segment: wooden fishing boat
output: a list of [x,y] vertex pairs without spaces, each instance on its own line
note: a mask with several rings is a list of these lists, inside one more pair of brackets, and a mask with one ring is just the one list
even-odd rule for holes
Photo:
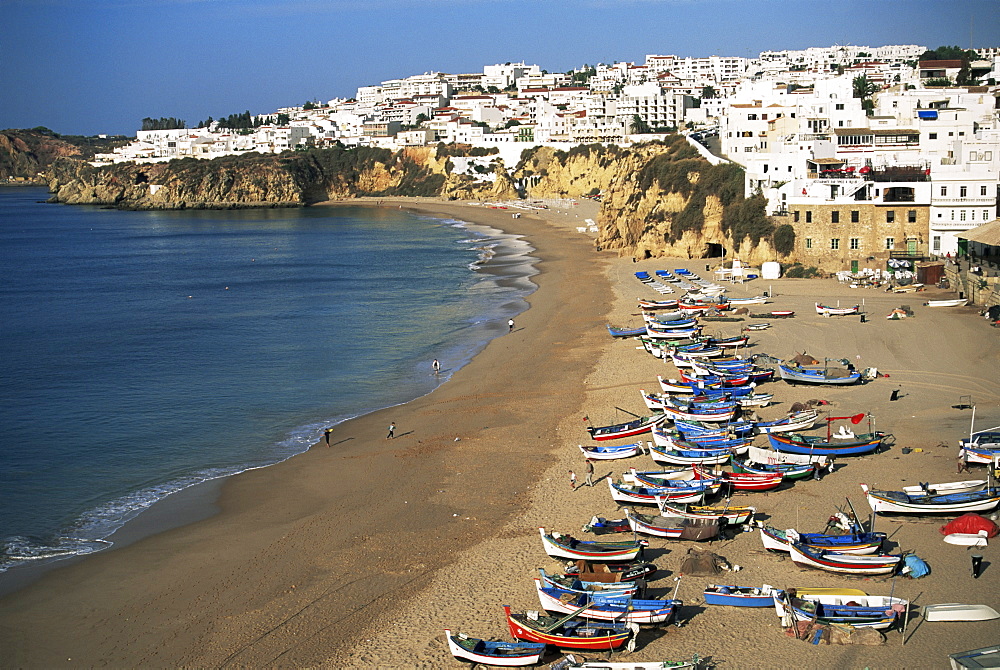
[[668,488],[662,487],[652,488],[640,486],[630,486],[616,483],[608,479],[609,488],[613,499],[619,503],[646,504],[655,505],[657,497],[662,497],[677,502],[701,502],[706,495],[712,495],[718,491],[720,485],[716,482],[707,482],[682,488]]
[[800,544],[793,543],[789,545],[789,553],[794,563],[831,572],[850,574],[891,574],[897,569],[902,561],[903,556],[886,554],[864,555],[813,551]]
[[642,599],[596,595],[577,595],[552,587],[543,586],[537,577],[534,581],[541,607],[547,611],[566,614],[596,620],[643,624],[654,624],[667,622],[682,603],[676,600]]
[[667,448],[654,444],[650,449],[650,455],[654,462],[669,465],[685,465],[700,464],[709,465],[726,463],[732,457],[734,452],[729,449],[707,449],[691,450]]
[[631,468],[629,471],[622,474],[622,479],[630,484],[637,485],[642,481],[663,481],[667,480],[682,481],[690,481],[694,479],[694,472],[689,468],[649,471],[639,471],[635,468]]
[[600,427],[587,426],[587,431],[594,440],[602,441],[629,437],[641,434],[650,431],[652,427],[664,421],[666,417],[660,414],[649,416],[639,417],[632,421],[623,423]]
[[849,307],[838,307],[824,306],[817,302],[815,305],[817,313],[824,316],[837,316],[858,314],[860,310],[860,305],[857,305]]
[[823,533],[799,533],[793,530],[781,530],[763,524],[759,526],[760,537],[765,550],[789,552],[791,543],[798,543],[813,551],[822,551],[864,555],[876,554],[881,548],[882,544],[886,537],[885,533],[870,533],[859,530],[853,533],[844,535],[831,535]]
[[537,664],[548,646],[541,642],[503,642],[486,640],[470,637],[462,633],[452,634],[451,630],[445,629],[445,635],[450,651],[457,659],[485,665],[507,667],[520,667]]
[[747,345],[749,341],[749,337],[744,335],[745,336],[734,336],[726,338],[709,338],[706,342],[712,346],[716,346],[725,349],[735,349]]
[[609,595],[625,596],[636,595],[641,587],[637,581],[614,582],[613,583],[584,581],[577,575],[555,575],[547,573],[542,567],[538,569],[543,584],[559,588],[579,594],[588,594],[599,593]]
[[536,612],[513,613],[509,606],[503,606],[511,635],[516,639],[542,643],[563,649],[577,649],[599,651],[609,651],[621,648],[640,629],[623,623],[577,619],[573,615],[559,617],[547,615]]
[[823,625],[834,625],[881,630],[889,628],[905,615],[909,606],[909,602],[900,598],[881,596],[854,595],[846,596],[833,595],[819,596],[815,595],[806,597],[799,594],[793,594],[794,590],[773,590],[771,596],[772,602],[779,617],[793,616],[795,620],[819,623]]
[[986,647],[957,653],[949,655],[950,666],[952,670],[978,670],[982,668],[996,668],[1000,667],[1000,645]]
[[944,300],[931,300],[924,302],[924,306],[933,307],[957,307],[966,305],[968,303],[968,299],[946,299]]
[[578,445],[580,450],[586,458],[597,460],[613,460],[627,458],[638,455],[642,450],[642,442],[638,442],[630,444],[613,446],[611,445],[604,445],[588,446]]
[[928,483],[922,483],[918,485],[902,487],[902,491],[908,495],[924,496],[925,495],[939,495],[980,491],[986,488],[988,483],[987,480],[966,480],[968,481],[953,482],[932,484]]
[[960,440],[959,445],[964,459],[969,463],[977,463],[990,464],[996,454],[1000,453],[1000,432],[991,429],[974,433],[967,439]]
[[625,338],[642,336],[646,334],[646,327],[644,326],[633,328],[616,328],[607,323],[607,328],[612,337],[617,338]]
[[755,331],[764,330],[770,327],[770,323],[753,323],[748,325],[744,328],[749,331]]
[[664,416],[674,420],[678,419],[691,421],[714,422],[727,422],[733,419],[737,410],[735,407],[714,409],[693,407],[687,410],[676,407],[665,405],[663,409]]
[[763,475],[744,473],[723,472],[717,475],[694,465],[696,480],[716,480],[720,477],[723,484],[734,490],[747,491],[766,491],[778,488],[783,480],[783,473],[763,474]]
[[793,367],[779,362],[778,371],[780,378],[793,385],[800,383],[826,385],[850,385],[861,381],[862,373],[858,371],[850,371],[840,368],[829,368],[815,369],[798,366]]
[[630,480],[634,482],[634,486],[644,487],[653,489],[662,488],[677,490],[692,488],[696,489],[702,487],[706,481],[710,481],[709,479],[705,479],[698,481],[697,473],[693,469],[689,471],[691,475],[691,479],[682,479],[658,478],[655,473],[651,473],[635,471],[630,472]]
[[566,658],[574,660],[567,667],[568,669],[593,670],[698,670],[703,667],[702,660],[696,654],[692,659],[680,661],[630,661],[616,662],[596,660],[592,661],[575,662],[575,658],[570,655]]
[[676,517],[665,517],[661,515],[644,515],[625,508],[626,519],[634,532],[652,536],[673,539],[692,540],[696,541],[713,539],[719,536],[720,529],[718,519],[696,519]]
[[756,297],[738,298],[729,298],[728,302],[731,306],[736,307],[762,304],[766,304],[769,300],[764,296],[754,296]]
[[678,305],[677,299],[657,301],[642,299],[638,299],[638,306],[643,310],[648,310],[652,311],[666,309],[676,309]]
[[982,548],[988,546],[988,532],[983,529],[974,534],[970,533],[951,533],[944,536],[943,541],[946,543],[958,546],[977,547]]
[[728,449],[732,454],[740,455],[746,452],[752,442],[752,438],[744,438],[730,439],[711,436],[693,436],[689,439],[683,439],[679,433],[658,428],[653,434],[653,445],[664,449],[687,450],[687,451]]
[[790,413],[784,417],[771,421],[761,421],[755,422],[756,428],[761,433],[775,433],[796,431],[811,428],[815,423],[818,418],[818,413],[813,409],[803,411]]
[[990,606],[979,604],[943,603],[945,604],[933,604],[924,606],[923,611],[924,620],[929,622],[946,621],[985,621],[1000,618],[1000,614]]
[[708,585],[702,594],[706,604],[713,605],[744,607],[773,607],[772,593],[774,588],[766,584],[762,587],[756,587],[725,585]]
[[636,541],[626,542],[598,542],[577,540],[570,536],[562,535],[557,533],[547,534],[543,526],[539,530],[546,553],[553,558],[565,558],[575,560],[606,561],[632,561],[643,551],[644,544]]
[[792,434],[780,434],[768,433],[767,437],[771,445],[775,450],[797,454],[823,456],[834,456],[863,455],[877,451],[886,435],[880,432],[870,434],[857,434],[853,440],[829,441],[821,437]]
[[873,512],[883,514],[887,513],[904,514],[950,514],[993,510],[1000,504],[1000,488],[992,487],[976,491],[938,495],[912,495],[902,491],[890,491],[872,490],[865,484],[860,485]]
[[578,578],[584,582],[623,583],[635,581],[647,578],[656,572],[658,568],[654,564],[640,561],[616,562],[599,562],[584,560],[578,560],[565,567],[564,576]]
[[812,464],[804,465],[783,463],[769,464],[754,464],[747,462],[738,461],[734,459],[730,463],[734,472],[741,473],[764,475],[781,472],[784,476],[785,480],[799,480],[807,478],[813,475],[815,469]]
[[737,525],[750,522],[757,509],[751,506],[731,506],[727,505],[701,506],[675,503],[664,498],[658,498],[657,503],[662,516],[675,516],[685,518],[707,518],[725,520],[728,525]]
[[697,336],[700,332],[700,327],[693,327],[678,329],[660,329],[647,324],[646,327],[646,337],[654,339],[689,339]]
[[756,424],[744,419],[740,419],[723,425],[716,423],[709,423],[680,420],[674,422],[674,428],[686,436],[719,434],[722,435],[734,435],[737,437],[746,437],[752,435]]

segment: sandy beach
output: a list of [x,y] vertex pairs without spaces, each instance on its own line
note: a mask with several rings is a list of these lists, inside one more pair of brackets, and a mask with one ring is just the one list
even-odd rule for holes
[[[461,667],[444,645],[444,627],[487,638],[509,639],[501,607],[538,609],[531,579],[537,567],[555,567],[542,550],[537,527],[577,534],[592,515],[621,516],[605,485],[570,489],[568,469],[583,475],[584,416],[601,426],[645,411],[638,389],[655,390],[657,375],[676,376],[676,369],[609,335],[603,324],[639,325],[635,298],[658,298],[633,272],[685,267],[703,275],[711,260],[665,259],[637,262],[594,250],[593,237],[575,230],[596,212],[592,203],[513,218],[510,211],[439,202],[402,200],[383,203],[487,225],[525,237],[536,250],[538,287],[510,335],[504,322],[496,324],[498,338],[431,395],[339,425],[330,448],[320,445],[279,465],[234,476],[222,487],[217,515],[50,572],[38,582],[0,600],[0,646],[4,667],[255,667],[420,668]],[[972,308],[932,309],[921,302],[950,295],[935,290],[900,295],[849,287],[831,279],[781,279],[732,287],[737,297],[772,292],[771,308],[795,310],[796,315],[753,334],[751,350],[785,358],[804,351],[817,358],[849,358],[886,374],[868,385],[835,389],[764,384],[777,403],[758,412],[764,419],[779,418],[796,400],[825,399],[834,415],[874,414],[876,428],[894,434],[897,444],[882,454],[840,459],[837,472],[773,492],[735,496],[734,503],[753,504],[772,526],[818,532],[848,496],[862,517],[869,513],[858,483],[891,489],[907,484],[956,480],[957,439],[969,432],[970,412],[952,407],[971,394],[979,429],[1000,424],[1000,350],[996,334]],[[1000,622],[926,623],[915,616],[905,637],[891,630],[883,647],[814,646],[786,636],[774,611],[705,607],[700,595],[709,578],[681,578],[682,626],[644,630],[631,660],[678,660],[696,653],[722,667],[941,668],[948,654],[1000,641]],[[741,572],[717,578],[741,585],[844,586],[911,599],[917,605],[951,602],[981,603],[1000,608],[1000,567],[994,546],[983,549],[985,572],[973,580],[968,549],[944,544],[938,529],[947,519],[878,517],[876,528],[889,533],[893,551],[913,551],[930,565],[931,574],[919,580],[841,577],[797,567],[787,558],[763,552],[756,532],[698,545],[744,567]],[[684,551],[697,543],[652,539],[649,554],[661,569],[651,585],[657,597],[668,597]],[[817,316],[813,303],[863,304],[870,318]],[[597,465],[597,477],[654,465],[648,456]],[[900,304],[912,306],[914,318],[889,322],[884,316]],[[706,327],[710,334],[736,335],[741,324],[721,322]],[[384,437],[390,421],[396,423],[395,440]]]

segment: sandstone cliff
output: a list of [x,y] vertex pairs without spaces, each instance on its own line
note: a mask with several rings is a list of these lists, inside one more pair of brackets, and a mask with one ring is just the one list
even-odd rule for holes
[[41,175],[57,158],[82,155],[81,149],[77,146],[53,136],[31,131],[15,130],[0,131],[0,180],[6,181],[14,179],[43,182]]

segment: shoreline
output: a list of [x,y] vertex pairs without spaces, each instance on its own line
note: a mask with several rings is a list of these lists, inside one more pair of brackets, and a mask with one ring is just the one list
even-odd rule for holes
[[[341,433],[366,441],[375,454],[356,453],[348,444],[343,452],[325,453],[315,448],[279,464],[233,477],[225,482],[219,501],[222,512],[212,518],[143,539],[128,547],[91,556],[77,565],[62,566],[45,575],[36,583],[0,602],[0,617],[5,620],[5,648],[13,649],[18,662],[30,665],[62,662],[64,650],[41,649],[26,638],[14,642],[8,637],[12,611],[20,610],[19,621],[25,619],[26,609],[48,621],[46,636],[66,626],[57,637],[69,644],[76,659],[105,658],[104,646],[96,639],[78,639],[71,643],[81,624],[68,624],[62,613],[51,610],[50,594],[70,590],[76,594],[71,600],[82,606],[89,601],[100,600],[99,592],[108,590],[109,584],[99,585],[111,573],[125,578],[127,588],[114,580],[117,590],[131,591],[130,598],[102,603],[101,609],[110,618],[115,611],[135,612],[136,604],[148,598],[155,600],[180,597],[169,581],[188,573],[198,562],[197,551],[224,554],[229,571],[241,564],[240,574],[246,570],[246,549],[263,554],[288,541],[289,525],[321,523],[320,517],[337,528],[356,533],[363,528],[351,523],[364,504],[364,495],[358,495],[360,488],[373,488],[386,497],[398,488],[414,490],[413,501],[435,492],[426,490],[428,481],[447,482],[450,476],[433,476],[447,461],[447,452],[462,452],[471,446],[481,451],[478,438],[466,436],[476,430],[466,422],[453,422],[454,433],[431,435],[429,439],[413,439],[408,424],[398,417],[438,405],[464,406],[474,414],[481,397],[498,395],[481,387],[478,379],[484,371],[498,377],[505,366],[509,351],[494,352],[491,357],[488,350],[502,348],[496,343],[526,337],[515,334],[495,338],[466,366],[455,373],[449,383],[422,397],[401,406],[380,410],[345,423]],[[353,590],[343,596],[343,602],[361,602],[353,618],[364,617],[378,618],[379,596],[405,583],[416,589],[426,571],[446,563],[449,552],[435,546],[438,542],[427,543],[426,559],[415,563],[403,572],[389,570],[397,561],[389,549],[394,544],[385,537],[379,538],[362,533],[362,537],[333,538],[337,560],[329,562],[318,556],[296,560],[300,577],[280,595],[271,593],[279,601],[297,601],[302,593],[315,589],[322,593],[321,576],[337,572],[372,582],[372,563],[383,566],[383,572],[397,574],[393,584],[364,583],[365,592],[359,595],[354,584],[344,584],[341,588]],[[447,216],[474,224],[481,223],[514,235],[541,233],[554,243],[563,233],[526,216],[516,221],[498,212],[436,202],[406,203],[414,209],[439,217]],[[181,659],[190,664],[217,664],[222,650],[240,641],[241,636],[231,631],[220,636],[214,649],[201,651],[150,642],[155,652],[146,647],[142,653],[135,649],[115,659],[124,665],[141,657],[149,661],[151,652],[161,663],[173,665]],[[530,328],[538,316],[531,315],[543,286],[553,274],[540,270],[542,265],[560,261],[561,249],[554,253],[537,253],[539,274],[532,278],[540,287],[526,299],[529,309],[518,317],[518,330]],[[367,476],[376,471],[384,481],[387,472],[409,473],[416,456],[428,457],[435,463],[418,467],[424,475],[401,487],[382,481],[371,487],[358,487]],[[392,534],[412,532],[412,523],[393,523],[392,518],[407,510],[397,501],[389,501],[370,511],[376,528],[383,522],[393,528]],[[329,503],[322,490],[332,483],[322,476],[315,476],[315,468],[335,465],[333,482],[344,482],[345,469],[354,473],[345,491],[336,497],[340,501],[337,510],[323,510]],[[266,502],[260,501],[260,493],[277,489],[295,492],[299,499],[285,508],[284,513],[268,510]],[[478,496],[484,517],[497,516],[500,509],[516,503],[495,484],[485,486],[489,500],[507,499],[499,509]],[[352,635],[346,632],[326,641],[312,652],[311,663],[322,662],[334,649],[343,648]],[[439,525],[433,518],[442,503],[431,500],[417,516],[429,531]],[[378,544],[386,550],[373,561],[360,558],[353,543]],[[225,541],[217,536],[218,526],[224,529],[233,524],[253,524],[242,528],[253,538],[240,537],[234,530]],[[217,591],[220,601],[215,615],[205,619],[232,618],[231,601]],[[391,416],[398,425],[397,440],[386,442],[380,425]],[[458,544],[466,544],[484,533],[481,528],[462,529]],[[480,430],[509,431],[507,412],[497,412],[500,429],[483,426]],[[586,239],[581,236],[574,252],[581,257],[592,254]],[[234,576],[224,569],[212,570],[219,586]],[[423,422],[424,430],[431,434],[440,420],[437,416]],[[122,639],[135,638],[134,624],[121,630]],[[301,530],[296,541],[308,546],[313,541]],[[451,453],[460,461],[478,460],[459,453]],[[303,477],[309,479],[308,488],[295,490]],[[272,523],[260,527],[261,517],[271,516]],[[242,549],[217,546],[229,542],[240,544]],[[150,568],[156,573],[155,583],[147,583]],[[150,614],[162,626],[164,613]],[[266,663],[255,651],[245,652]],[[405,460],[407,468],[398,468],[399,460]],[[143,648],[141,635],[134,646]],[[326,602],[321,608],[325,613],[331,604]],[[350,201],[346,205],[369,204]],[[559,307],[550,300],[550,309]],[[93,637],[105,639],[106,633]],[[275,485],[280,481],[286,482],[286,486]],[[288,573],[287,564],[280,572]],[[470,462],[468,470],[477,468]],[[297,521],[287,522],[289,515]],[[452,393],[441,392],[449,387]],[[344,611],[343,606],[332,611]],[[405,442],[406,447],[395,447]]]

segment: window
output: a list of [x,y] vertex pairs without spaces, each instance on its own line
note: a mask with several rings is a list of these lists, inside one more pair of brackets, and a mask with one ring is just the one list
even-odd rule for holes
[[805,222],[807,223],[811,223],[812,221],[812,215],[811,210],[807,210],[805,213]]
[[928,137],[930,140],[934,140],[937,139],[938,135],[936,132],[934,133],[929,133]]
[[891,250],[894,248],[895,244],[894,237],[889,237],[885,238],[885,246],[886,250]]
[[980,188],[980,195],[983,196],[987,196],[987,191],[988,187],[986,185],[982,185]]
[[941,186],[940,190],[940,194],[942,197],[947,196],[947,186]]
[[798,223],[800,219],[800,215],[799,211],[794,211],[793,214],[793,222]]
[[960,221],[965,221],[966,219],[966,209],[965,211],[964,209],[960,211]]
[[854,210],[852,211],[851,212],[851,223],[855,223],[859,222],[859,211],[855,210]]
[[812,249],[812,239],[810,238],[806,238],[805,241],[805,248],[808,249]]
[[938,253],[941,249],[941,236],[933,236],[933,251]]
[[834,238],[830,240],[830,246],[831,250],[839,250],[840,240],[839,238]]
[[908,210],[907,215],[907,223],[915,223],[917,220],[917,215],[916,210]]
[[895,219],[895,212],[891,210],[890,210],[886,212],[886,223],[894,223]]
[[852,237],[850,240],[850,250],[856,250],[860,249],[860,238]]
[[983,214],[983,219],[984,221],[989,219],[989,210],[984,209],[982,212]]
[[844,110],[845,106],[843,105],[845,104],[839,103],[835,105],[835,109],[839,111],[840,110]]
[[962,199],[963,198],[967,197],[967,192],[968,190],[966,186],[961,186],[959,195]]
[[839,211],[832,211],[831,214],[831,223],[839,223]]

